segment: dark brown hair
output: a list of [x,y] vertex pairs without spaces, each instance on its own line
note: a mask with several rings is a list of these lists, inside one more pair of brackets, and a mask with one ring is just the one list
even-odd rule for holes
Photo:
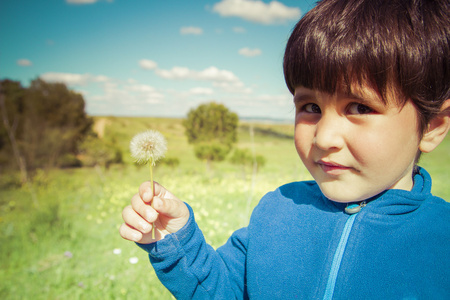
[[298,85],[332,94],[341,89],[349,90],[354,83],[366,84],[380,93],[384,102],[390,102],[388,91],[393,89],[397,103],[402,106],[410,99],[417,108],[419,119],[419,130],[421,135],[426,130],[428,123],[439,111],[444,101],[450,98],[450,0],[322,0],[297,23],[287,43],[284,59],[284,72],[286,83],[292,94]]

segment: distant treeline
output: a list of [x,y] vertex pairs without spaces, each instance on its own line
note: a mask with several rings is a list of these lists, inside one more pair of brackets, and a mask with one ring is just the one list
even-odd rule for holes
[[[277,131],[270,128],[253,127],[252,130],[256,133],[267,136],[270,136],[283,139],[293,139],[293,134],[288,134]],[[250,129],[250,125],[242,125],[240,126],[241,130],[246,130],[246,131]]]

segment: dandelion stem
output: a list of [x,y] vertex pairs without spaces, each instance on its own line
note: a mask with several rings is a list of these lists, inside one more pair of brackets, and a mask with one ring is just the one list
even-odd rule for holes
[[[149,164],[150,172],[150,180],[152,192],[152,199],[154,196],[154,189],[153,172],[153,162],[150,158]],[[154,223],[153,223],[151,235],[152,235],[152,239],[155,239],[155,227]],[[153,198],[152,201],[151,205],[153,208]]]
[[154,189],[153,174],[152,162],[150,160],[149,164],[150,170],[150,176],[151,186],[152,192],[152,196],[154,196]]

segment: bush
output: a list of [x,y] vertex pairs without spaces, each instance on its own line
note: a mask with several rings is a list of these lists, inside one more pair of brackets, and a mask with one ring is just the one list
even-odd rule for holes
[[256,163],[256,170],[258,170],[265,165],[266,161],[266,159],[261,155],[255,155],[255,157],[254,158],[249,149],[235,149],[233,152],[232,156],[230,157],[230,161],[232,164],[239,165],[243,166],[244,169],[246,166],[253,167],[253,164]]
[[80,148],[78,158],[82,163],[83,166],[91,167],[97,165],[108,167],[112,164],[118,164],[123,162],[123,158],[122,153],[118,146],[110,142],[107,142],[98,138],[95,136],[91,135],[83,142]]
[[189,112],[187,118],[183,123],[186,135],[189,143],[194,145],[194,149],[196,157],[206,161],[208,168],[212,161],[223,161],[232,148],[232,145],[237,142],[237,132],[238,118],[237,114],[229,111],[224,105],[213,102],[203,104]]
[[200,160],[204,160],[208,162],[213,161],[221,161],[225,160],[226,156],[229,152],[230,150],[230,146],[212,142],[210,143],[204,143],[196,144],[194,150],[196,157],[200,159]]

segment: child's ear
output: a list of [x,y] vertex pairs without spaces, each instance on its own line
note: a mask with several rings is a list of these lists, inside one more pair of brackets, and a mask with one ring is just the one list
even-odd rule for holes
[[440,113],[432,119],[428,125],[428,128],[424,134],[419,146],[420,151],[427,153],[433,150],[442,142],[450,128],[450,99],[447,99],[443,104],[441,108]]

